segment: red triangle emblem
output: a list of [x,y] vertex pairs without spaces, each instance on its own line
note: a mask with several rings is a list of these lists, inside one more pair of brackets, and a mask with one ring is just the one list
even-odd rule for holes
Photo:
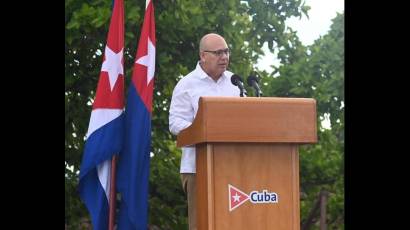
[[249,195],[246,194],[237,188],[229,184],[228,183],[229,199],[229,211],[231,211],[238,207],[248,200],[249,200]]

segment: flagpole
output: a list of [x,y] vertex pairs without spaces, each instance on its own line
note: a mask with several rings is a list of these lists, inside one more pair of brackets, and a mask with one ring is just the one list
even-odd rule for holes
[[115,220],[116,193],[115,187],[116,181],[116,169],[117,155],[115,154],[112,159],[111,163],[110,188],[109,210],[109,230],[114,230]]

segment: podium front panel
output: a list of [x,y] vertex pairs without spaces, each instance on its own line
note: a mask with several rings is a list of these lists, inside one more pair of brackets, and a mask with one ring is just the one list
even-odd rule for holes
[[261,230],[265,229],[286,230],[299,230],[300,226],[299,207],[299,159],[296,144],[262,143],[208,143],[197,145],[197,213],[198,229],[212,229],[216,230],[239,229],[246,229]]

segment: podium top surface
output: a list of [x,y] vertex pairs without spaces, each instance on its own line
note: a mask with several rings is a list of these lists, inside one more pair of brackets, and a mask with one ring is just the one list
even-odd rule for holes
[[199,101],[199,106],[197,114],[191,126],[181,132],[177,138],[177,146],[179,147],[208,142],[230,142],[293,143],[317,143],[317,137],[316,101],[310,98],[306,98],[254,97],[201,97]]

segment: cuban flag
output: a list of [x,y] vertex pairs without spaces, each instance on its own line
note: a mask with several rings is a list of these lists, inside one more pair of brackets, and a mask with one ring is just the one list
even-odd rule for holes
[[151,148],[151,123],[152,103],[154,79],[155,65],[155,47],[156,41],[155,32],[154,9],[152,0],[147,0],[144,19],[137,51],[133,69],[132,81],[129,88],[125,113],[125,132],[123,149],[120,154],[117,169],[117,189],[121,196],[120,210],[118,220],[118,230],[124,230],[132,229],[147,230],[149,164]]
[[79,194],[89,211],[92,221],[93,229],[98,230],[108,230],[109,196],[111,164],[111,160],[114,154],[119,154],[122,148],[124,128],[124,69],[123,65],[124,35],[124,11],[123,0],[115,0],[108,35],[107,43],[105,47],[104,55],[95,98],[93,105],[88,131],[86,135],[86,142],[80,169]]

